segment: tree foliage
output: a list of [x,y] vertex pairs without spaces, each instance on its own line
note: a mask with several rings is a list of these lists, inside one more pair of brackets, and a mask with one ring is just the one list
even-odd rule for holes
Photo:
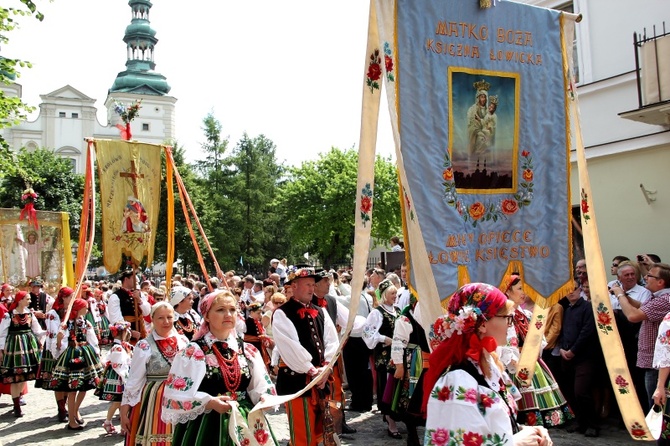
[[[38,20],[42,21],[44,17],[37,9],[36,4],[30,0],[19,0],[16,7],[0,7],[0,45],[7,44],[9,40],[8,33],[15,29],[18,25],[17,19],[21,17],[33,16]],[[19,124],[27,118],[28,113],[32,112],[34,108],[27,105],[19,98],[6,95],[4,91],[0,90],[0,128],[4,128]],[[17,67],[31,67],[30,62],[10,58],[0,57],[0,82],[7,85],[14,81],[20,74]],[[5,165],[9,160],[7,142],[0,136],[0,168],[0,172],[4,171]]]
[[35,207],[39,210],[60,211],[69,212],[73,240],[78,236],[83,197],[84,177],[73,172],[71,161],[56,155],[53,151],[46,149],[39,149],[33,152],[22,149],[15,157],[0,184],[0,207],[12,208],[22,206],[21,196],[26,187],[32,187],[39,197]]
[[[285,211],[284,227],[293,245],[302,252],[307,251],[316,255],[324,266],[328,267],[339,261],[350,258],[353,253],[358,158],[358,154],[352,149],[343,151],[333,147],[326,155],[322,154],[318,160],[304,162],[301,166],[290,169],[287,180],[284,184],[278,198],[278,208]],[[401,224],[398,196],[398,186],[396,170],[391,161],[377,156],[375,163],[374,209],[373,214],[372,238],[386,239],[398,233]]]

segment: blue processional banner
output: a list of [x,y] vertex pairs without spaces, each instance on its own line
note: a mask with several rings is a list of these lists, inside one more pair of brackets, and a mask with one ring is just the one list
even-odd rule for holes
[[389,98],[400,141],[399,161],[405,193],[405,219],[418,219],[426,251],[418,252],[409,247],[409,257],[427,254],[441,301],[445,299],[467,280],[499,285],[506,273],[522,272],[527,293],[535,299],[544,298],[543,306],[554,302],[572,286],[569,174],[569,143],[567,101],[568,81],[565,73],[561,12],[510,2],[498,2],[494,8],[480,9],[476,1],[450,0],[398,0],[392,12],[387,2],[379,2],[382,46]]

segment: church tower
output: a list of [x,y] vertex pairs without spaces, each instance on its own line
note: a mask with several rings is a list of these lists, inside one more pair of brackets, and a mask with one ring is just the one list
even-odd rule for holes
[[126,44],[127,58],[126,69],[118,74],[108,94],[105,104],[107,110],[108,124],[113,126],[121,121],[115,110],[115,101],[129,105],[141,99],[142,105],[137,118],[131,123],[133,138],[144,142],[157,143],[171,142],[175,137],[175,107],[176,99],[168,95],[170,88],[165,77],[155,71],[155,47],[158,41],[155,30],[150,27],[149,15],[152,4],[150,0],[130,0],[128,3],[131,8],[131,22],[126,28],[123,40]]

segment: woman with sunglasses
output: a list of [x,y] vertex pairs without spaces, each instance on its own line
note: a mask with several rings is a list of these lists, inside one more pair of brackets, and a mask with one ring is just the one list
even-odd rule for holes
[[[535,365],[531,385],[524,388],[514,374],[513,378],[522,395],[519,405],[517,420],[521,423],[531,426],[535,425],[549,427],[558,426],[575,417],[574,416],[553,375],[543,360],[539,358]],[[505,277],[501,290],[505,293],[508,299],[514,302],[514,309],[512,325],[508,330],[507,339],[507,346],[501,350],[507,354],[501,353],[502,360],[511,375],[517,372],[517,362],[527,334],[533,313],[521,307],[526,303],[527,297],[523,290],[523,284],[521,278],[518,274],[512,274]],[[544,338],[542,344],[546,344]]]
[[427,414],[424,441],[424,445],[451,444],[482,444],[483,440],[490,444],[524,446],[550,446],[552,442],[546,429],[540,426],[527,426],[520,429],[515,419],[516,401],[520,396],[507,374],[496,353],[497,346],[506,344],[507,330],[514,315],[514,304],[498,289],[490,285],[481,283],[472,283],[463,286],[449,298],[447,314],[439,318],[432,326],[429,339],[433,349],[429,361],[429,368],[424,377],[424,394],[423,407]]

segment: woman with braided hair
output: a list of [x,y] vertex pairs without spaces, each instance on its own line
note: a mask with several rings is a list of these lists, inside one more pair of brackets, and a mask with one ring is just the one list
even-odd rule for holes
[[363,339],[368,348],[373,349],[373,355],[376,373],[376,380],[377,406],[383,416],[383,420],[387,425],[387,436],[396,439],[402,439],[402,435],[398,431],[396,424],[399,416],[393,412],[391,398],[387,396],[393,393],[394,383],[393,379],[387,391],[388,378],[389,374],[393,375],[396,372],[391,360],[391,347],[396,319],[400,316],[400,309],[394,306],[397,294],[397,288],[387,279],[380,282],[375,293],[380,304],[369,313],[363,331]]
[[429,368],[424,377],[424,406],[427,414],[424,445],[463,444],[487,444],[525,446],[550,446],[552,442],[545,427],[519,427],[515,419],[516,401],[520,396],[504,369],[496,354],[498,344],[505,345],[508,327],[513,325],[513,303],[499,290],[491,285],[480,283],[472,283],[463,286],[449,298],[447,314],[438,318],[431,328],[430,343],[433,349],[429,361]]

